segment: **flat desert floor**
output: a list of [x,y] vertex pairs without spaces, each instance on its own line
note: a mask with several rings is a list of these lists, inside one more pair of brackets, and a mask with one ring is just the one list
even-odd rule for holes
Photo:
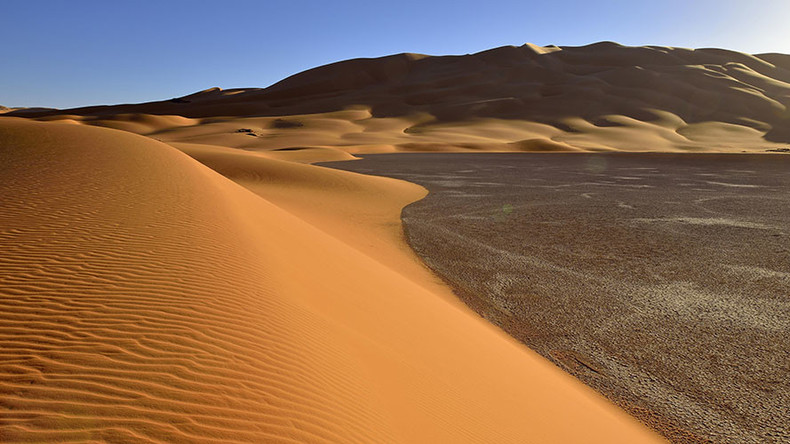
[[678,442],[788,442],[790,435],[786,413],[790,400],[790,339],[790,155],[662,154],[372,154],[359,161],[329,163],[330,167],[409,180],[428,188],[429,196],[404,208],[403,217],[410,244],[430,267],[441,275],[476,312]]

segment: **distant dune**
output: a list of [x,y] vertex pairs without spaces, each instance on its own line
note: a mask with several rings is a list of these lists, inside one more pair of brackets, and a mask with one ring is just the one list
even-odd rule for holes
[[[349,60],[304,71],[267,88],[222,90],[215,88],[163,102],[54,111],[17,111],[10,114],[45,119],[63,119],[152,135],[166,141],[186,141],[261,150],[338,150],[348,152],[467,150],[536,151],[579,150],[670,151],[763,151],[790,143],[790,56],[779,54],[752,55],[719,49],[692,49],[661,47],[626,47],[609,41],[581,47],[502,47],[471,55],[437,57],[414,54],[402,54],[379,58]],[[175,120],[167,114],[196,120]],[[251,132],[232,134],[243,127]]]

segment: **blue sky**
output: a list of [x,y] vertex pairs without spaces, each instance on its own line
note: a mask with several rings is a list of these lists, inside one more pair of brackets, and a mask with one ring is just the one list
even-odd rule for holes
[[729,1],[689,0],[617,1],[613,0],[475,1],[308,1],[280,0],[276,1],[94,0],[0,0],[0,104],[8,106],[36,106],[67,107],[161,100],[212,87],[264,87],[297,72],[331,62],[358,57],[373,57],[402,52],[415,52],[435,55],[471,53],[503,45],[539,44],[580,45],[606,40],[632,45],[651,44],[690,47],[720,47],[753,53],[768,52],[790,53],[790,0]]

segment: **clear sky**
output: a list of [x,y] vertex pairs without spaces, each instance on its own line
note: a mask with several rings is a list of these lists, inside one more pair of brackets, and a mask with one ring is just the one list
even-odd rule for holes
[[8,106],[46,106],[63,108],[94,104],[109,104],[168,99],[211,87],[264,87],[297,72],[331,62],[358,57],[373,57],[402,52],[413,52],[437,55],[471,53],[499,46],[529,43],[578,46],[606,39],[629,45],[650,44],[689,47],[719,47],[752,53],[771,52],[790,53],[790,0],[652,0],[644,1],[590,0],[505,0],[343,1],[281,0],[273,1],[135,0],[0,0],[0,104]]

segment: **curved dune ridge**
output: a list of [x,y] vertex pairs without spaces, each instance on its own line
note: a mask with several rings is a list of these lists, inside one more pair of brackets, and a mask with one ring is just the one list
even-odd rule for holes
[[[596,394],[455,303],[421,274],[392,269],[404,261],[395,247],[381,253],[391,259],[370,257],[373,246],[363,241],[347,243],[351,232],[336,220],[322,224],[322,210],[302,207],[273,183],[272,199],[282,201],[288,212],[162,143],[121,131],[64,124],[5,119],[0,122],[0,275],[0,437],[3,442],[615,442],[655,442],[658,438]],[[425,190],[391,180],[375,181],[382,191],[372,198],[352,173],[331,173],[312,184],[359,190],[343,212],[364,201],[387,200],[386,209],[370,211],[371,223],[359,222],[362,238],[377,230],[399,236],[387,214],[405,198],[418,199]],[[235,159],[191,146],[193,153],[231,170]],[[260,183],[256,175],[278,160],[266,160],[236,176]],[[304,168],[318,167],[294,165],[280,186]]]
[[628,47],[607,41],[580,47],[507,46],[465,56],[434,56],[402,54],[372,59],[353,59],[316,68],[292,76],[267,88],[225,89],[214,88],[162,102],[59,110],[17,110],[6,114],[117,128],[148,135],[165,141],[209,144],[259,150],[290,150],[284,156],[324,151],[330,157],[335,152],[446,151],[484,150],[495,151],[747,151],[758,152],[785,147],[790,141],[790,56],[779,54],[753,55],[719,49],[692,49],[656,46]]

